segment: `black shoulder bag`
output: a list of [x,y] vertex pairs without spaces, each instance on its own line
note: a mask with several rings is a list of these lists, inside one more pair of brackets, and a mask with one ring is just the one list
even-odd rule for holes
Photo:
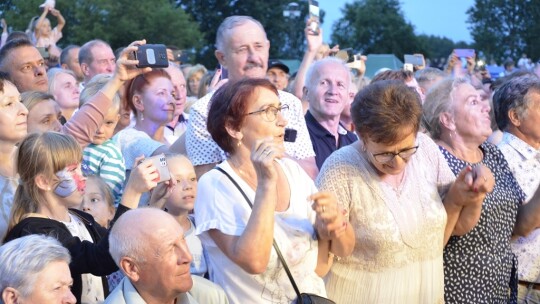
[[[297,285],[291,273],[285,260],[282,255],[280,250],[274,238],[273,242],[273,246],[281,262],[292,285],[294,290],[298,297],[295,304],[336,304],[335,302],[329,299],[319,296],[315,294],[307,293],[300,293]],[[235,180],[225,171],[218,167],[214,167],[219,171],[229,178],[236,187],[240,192],[245,199],[249,206],[252,208],[252,204],[247,196]]]

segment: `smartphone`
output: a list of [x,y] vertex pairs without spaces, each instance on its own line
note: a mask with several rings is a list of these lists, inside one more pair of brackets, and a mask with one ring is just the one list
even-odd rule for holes
[[167,55],[166,46],[162,44],[147,44],[138,46],[138,49],[135,53],[135,59],[139,61],[138,68],[152,67],[153,68],[165,68],[169,66],[168,58]]
[[296,140],[297,134],[297,130],[288,128],[286,130],[285,128],[284,141],[289,142],[295,142]]
[[405,63],[403,66],[403,70],[408,71],[414,72],[414,67],[412,63]]
[[475,50],[473,49],[454,49],[454,53],[455,53],[457,57],[461,58],[474,57],[475,53]]
[[319,24],[320,26],[320,15],[319,17],[320,12],[319,5],[317,0],[309,0],[309,19],[311,22],[309,25],[310,29],[309,27],[310,34],[315,35],[319,35],[320,33]]
[[344,62],[346,63],[350,63],[360,59],[361,58],[361,54],[354,54],[352,49],[351,48],[347,48],[345,49],[339,50],[334,56],[340,59]]
[[37,47],[38,50],[40,54],[43,58],[44,59],[49,59],[50,57],[50,55],[48,49],[45,47]]
[[220,66],[221,73],[220,80],[227,79],[228,79],[228,72],[227,68],[221,65]]
[[150,160],[156,168],[159,176],[158,177],[155,181],[159,183],[168,180],[170,180],[171,176],[168,167],[166,157],[164,154],[158,154],[160,155],[152,156],[142,160],[141,162],[145,160]]
[[404,62],[412,64],[414,66],[423,66],[424,64],[424,62],[423,55],[411,55],[408,54],[404,55]]

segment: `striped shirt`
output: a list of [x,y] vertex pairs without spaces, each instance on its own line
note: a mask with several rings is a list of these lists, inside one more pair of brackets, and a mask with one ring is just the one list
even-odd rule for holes
[[125,166],[124,159],[119,148],[113,140],[110,139],[100,145],[90,144],[84,149],[83,154],[82,170],[84,175],[96,175],[101,177],[109,186],[112,190],[114,198],[114,203],[116,207],[119,204],[122,194],[123,185],[125,180]]

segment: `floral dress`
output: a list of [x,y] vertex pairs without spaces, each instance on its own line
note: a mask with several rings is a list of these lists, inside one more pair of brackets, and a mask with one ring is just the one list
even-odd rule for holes
[[[452,236],[444,249],[445,303],[515,303],[516,299],[517,281],[516,273],[517,261],[511,250],[510,242],[517,215],[518,208],[525,199],[525,195],[521,188],[512,174],[501,151],[490,143],[485,142],[480,147],[484,155],[482,162],[491,170],[495,178],[495,186],[493,192],[488,194],[484,200],[481,215],[478,223],[470,232],[463,236]],[[467,165],[476,165],[457,158],[443,147],[439,147],[453,172],[457,175]]]

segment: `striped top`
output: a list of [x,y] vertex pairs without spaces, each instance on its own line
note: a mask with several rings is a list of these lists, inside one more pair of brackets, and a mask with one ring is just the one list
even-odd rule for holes
[[119,148],[113,140],[110,139],[100,145],[90,144],[84,149],[83,154],[82,170],[84,175],[96,175],[101,177],[109,186],[112,190],[114,198],[114,203],[116,207],[119,204],[121,199],[123,186],[125,179],[125,166],[124,159]]

